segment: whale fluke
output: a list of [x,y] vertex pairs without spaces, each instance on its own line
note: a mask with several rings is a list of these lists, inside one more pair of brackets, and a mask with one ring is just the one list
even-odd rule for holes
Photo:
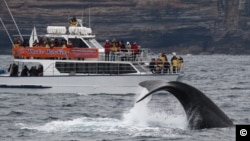
[[167,82],[160,80],[150,80],[148,81],[144,81],[139,84],[141,86],[146,88],[150,92],[136,102],[137,103],[141,101],[147,97],[155,92],[163,90],[166,91],[170,92],[172,94],[179,100],[183,107],[187,116],[189,124],[190,129],[196,129],[213,128],[228,127],[233,126],[232,122],[224,112],[218,108],[218,106],[199,90],[189,85],[182,82],[177,81]]

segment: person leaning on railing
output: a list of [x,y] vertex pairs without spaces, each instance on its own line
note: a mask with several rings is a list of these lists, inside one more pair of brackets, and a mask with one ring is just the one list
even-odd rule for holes
[[104,43],[105,55],[105,61],[109,61],[110,53],[111,46],[108,39],[107,41],[106,39],[105,45]]
[[183,62],[184,62],[182,57],[177,58],[179,57],[177,57],[175,52],[171,53],[173,54],[173,58],[172,56],[171,61],[173,72],[174,73],[180,72],[181,68],[182,68]]
[[111,61],[115,61],[115,54],[117,51],[116,41],[114,40],[113,39],[111,46]]
[[138,54],[139,48],[136,42],[134,42],[131,47],[132,51],[133,62],[134,60],[135,62],[136,56]]
[[159,73],[163,73],[164,66],[164,62],[159,58],[157,59],[156,72]]
[[177,71],[180,72],[182,68],[182,66],[184,61],[182,57],[180,57],[178,58]]
[[152,73],[155,73],[156,71],[156,62],[155,58],[152,58],[149,64],[149,68]]
[[167,57],[165,53],[161,53],[160,57],[159,55],[159,60],[160,58],[163,62],[164,63],[168,61]]
[[173,58],[172,56],[171,61],[172,69],[173,73],[176,73],[177,72],[178,60],[178,59],[175,52],[171,53],[173,54]]

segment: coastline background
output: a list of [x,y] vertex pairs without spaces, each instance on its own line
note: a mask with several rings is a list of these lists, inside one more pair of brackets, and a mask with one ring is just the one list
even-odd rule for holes
[[[112,0],[83,0],[85,1],[75,0],[68,1],[60,0],[53,1],[47,0],[40,1],[36,0],[7,0],[8,4],[19,27],[22,34],[29,36],[33,27],[36,26],[38,34],[45,34],[47,25],[53,25],[68,26],[68,20],[74,16],[78,18],[83,18],[84,25],[89,25],[89,15],[91,15],[90,20],[91,27],[97,36],[97,40],[102,43],[107,39],[117,39],[131,42],[135,41],[143,47],[150,48],[156,52],[163,52],[170,53],[174,51],[183,54],[250,54],[250,50],[249,46],[250,42],[250,2],[246,0],[181,0],[126,0],[122,1]],[[5,5],[4,1],[0,1],[0,16],[3,20],[11,34],[16,35],[18,34]],[[0,54],[10,54],[10,42],[4,30],[2,25],[0,25],[0,45],[1,49]]]

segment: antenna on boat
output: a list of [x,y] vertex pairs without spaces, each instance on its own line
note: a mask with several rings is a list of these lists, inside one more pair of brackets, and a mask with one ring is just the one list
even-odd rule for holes
[[0,17],[0,20],[9,38],[13,46],[14,46],[14,43],[5,25],[2,19]]
[[90,4],[89,6],[89,28],[91,28],[91,17],[90,14],[91,16],[90,9]]
[[16,27],[20,37],[23,42],[23,38],[19,29],[13,16],[6,1],[7,0],[4,0],[6,6],[9,12],[14,23]]
[[83,17],[84,11],[82,11],[82,23],[83,21],[84,18]]

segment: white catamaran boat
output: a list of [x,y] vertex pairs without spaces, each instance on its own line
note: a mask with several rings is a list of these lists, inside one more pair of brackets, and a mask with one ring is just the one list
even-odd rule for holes
[[[47,34],[38,37],[35,27],[33,30],[29,40],[14,39],[12,50],[13,62],[5,72],[0,75],[0,92],[23,93],[74,93],[91,94],[104,93],[113,94],[136,93],[140,82],[147,80],[161,80],[174,81],[181,77],[183,74],[182,68],[180,66],[176,72],[172,66],[162,65],[160,69],[156,64],[150,64],[152,57],[151,49],[141,48],[136,51],[132,48],[127,48],[121,49],[117,47],[116,51],[110,52],[110,56],[105,56],[105,49],[95,38],[90,28],[83,26],[80,19],[74,19],[72,24],[67,28],[63,26],[47,26]],[[111,42],[110,51],[113,46]],[[23,68],[29,68],[29,70],[25,69]]]

